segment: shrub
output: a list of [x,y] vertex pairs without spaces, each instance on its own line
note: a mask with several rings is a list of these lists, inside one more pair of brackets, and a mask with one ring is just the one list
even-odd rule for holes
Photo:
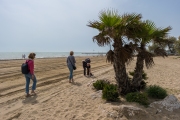
[[143,79],[143,81],[141,81],[140,85],[140,89],[144,90],[146,87],[146,83]]
[[152,85],[148,87],[147,86],[146,91],[149,97],[161,99],[164,99],[167,95],[167,91],[161,87],[156,85]]
[[104,80],[97,80],[94,84],[93,82],[93,86],[98,90],[103,90],[104,86],[108,84],[109,84],[109,82]]
[[147,75],[148,74],[144,72],[144,69],[143,72],[142,77],[145,81],[146,80],[148,79]]
[[133,92],[135,93],[128,93],[125,97],[128,102],[136,102],[143,105],[148,105],[149,104],[147,94],[145,93]]
[[108,101],[117,101],[119,96],[117,89],[117,86],[113,84],[107,84],[104,88],[102,92],[103,93],[102,98],[107,100]]
[[129,73],[131,76],[134,76],[134,71],[131,72],[130,70]]
[[[148,74],[144,72],[144,71],[143,69],[142,79],[147,80],[148,79],[147,75]],[[134,76],[134,71],[132,72],[129,71],[129,74],[132,76]]]

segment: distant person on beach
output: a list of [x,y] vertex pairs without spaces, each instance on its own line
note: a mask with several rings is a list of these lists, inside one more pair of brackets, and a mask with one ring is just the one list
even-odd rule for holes
[[74,53],[73,51],[70,51],[70,54],[67,58],[67,65],[69,69],[70,73],[69,78],[69,83],[74,82],[73,75],[73,69],[74,71],[73,66],[74,64],[74,67],[76,62],[75,59],[74,55],[73,57]]
[[25,54],[22,54],[22,59],[25,59]]
[[24,59],[24,54],[22,54],[22,59]]
[[[36,77],[34,73],[34,61],[36,54],[34,53],[30,53],[28,57],[29,59],[26,60],[26,63],[28,63],[28,68],[30,72],[27,74],[25,74],[26,84],[26,97],[28,97],[32,95],[36,95],[35,91],[36,87],[36,83],[37,83]],[[32,79],[33,83],[31,91],[31,94],[29,94],[29,89],[30,79]]]
[[86,59],[82,61],[82,63],[84,71],[84,76],[86,76],[86,69],[87,71],[87,75],[89,76],[93,76],[93,74],[91,72],[91,64],[90,66],[91,61],[90,58],[86,58]]

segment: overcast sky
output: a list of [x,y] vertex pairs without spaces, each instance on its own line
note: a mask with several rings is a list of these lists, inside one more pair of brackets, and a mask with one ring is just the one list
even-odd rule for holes
[[98,15],[101,10],[108,9],[113,9],[118,10],[120,14],[133,12],[142,14],[144,20],[148,19],[154,21],[157,27],[165,27],[170,26],[173,28],[169,35],[176,37],[180,36],[180,0],[0,0],[0,52],[68,52],[72,50],[76,52],[104,52],[108,51],[109,47],[100,47],[92,41],[92,37],[98,34],[98,31],[89,27],[87,27],[88,21],[98,20]]

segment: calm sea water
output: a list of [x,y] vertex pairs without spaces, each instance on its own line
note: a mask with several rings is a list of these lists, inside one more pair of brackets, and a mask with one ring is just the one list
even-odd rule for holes
[[[15,59],[22,59],[22,55],[25,54],[25,58],[28,58],[29,52],[0,52],[0,60],[4,60]],[[69,52],[35,52],[36,54],[36,58],[45,58],[60,57],[67,57],[69,54]],[[76,52],[75,51],[74,56],[91,56],[100,55],[98,54],[82,54],[82,52]]]

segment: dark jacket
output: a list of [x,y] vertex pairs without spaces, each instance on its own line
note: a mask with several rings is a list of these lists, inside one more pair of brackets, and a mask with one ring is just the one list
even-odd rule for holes
[[67,65],[70,66],[74,65],[75,67],[76,60],[75,62],[75,57],[70,55],[70,56],[67,57]]
[[87,58],[83,61],[82,62],[83,67],[87,67],[87,63],[90,63],[92,61],[88,58]]

